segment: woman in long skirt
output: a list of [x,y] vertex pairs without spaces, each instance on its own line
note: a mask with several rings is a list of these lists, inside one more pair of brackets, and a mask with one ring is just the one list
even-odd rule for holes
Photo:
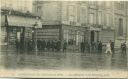
[[107,43],[106,48],[106,52],[104,53],[108,53],[112,54],[111,47],[111,41]]

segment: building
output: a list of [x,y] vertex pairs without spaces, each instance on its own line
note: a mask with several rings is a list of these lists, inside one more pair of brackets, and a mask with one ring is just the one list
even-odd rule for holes
[[[67,42],[71,41],[75,42],[74,44],[78,45],[81,41],[85,40],[89,42],[96,42],[100,40],[105,43],[106,43],[110,40],[114,41],[117,45],[120,45],[120,43],[127,40],[127,21],[127,15],[126,17],[127,11],[127,3],[124,1],[114,1],[116,2],[110,1],[34,1],[33,4],[33,13],[37,14],[38,15],[42,18],[42,23],[45,28],[55,28],[59,29],[58,34],[60,35],[58,36],[60,40],[67,40]],[[56,35],[48,35],[49,38],[51,38]],[[44,36],[47,37],[47,35]],[[53,34],[52,31],[51,33]],[[42,39],[44,38],[43,36]],[[50,34],[50,31],[49,32]]]
[[1,41],[0,45],[2,50],[4,50],[5,49],[6,51],[5,47],[8,46],[10,49],[10,47],[15,48],[16,44],[16,41],[20,42],[20,45],[21,43],[23,48],[24,46],[24,50],[26,46],[28,42],[28,41],[36,39],[35,34],[35,29],[39,27],[39,28],[42,27],[41,22],[40,24],[40,19],[39,17],[34,15],[30,13],[24,13],[14,10],[5,9],[1,9],[1,38],[0,36],[1,40],[0,38]]
[[20,11],[25,12],[27,11],[32,12],[32,0],[1,0],[1,6],[0,4],[1,8],[10,9],[16,10]]

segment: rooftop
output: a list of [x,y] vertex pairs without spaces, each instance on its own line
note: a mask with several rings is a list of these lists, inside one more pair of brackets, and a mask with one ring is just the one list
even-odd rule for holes
[[38,18],[36,17],[41,18],[38,16],[33,14],[28,11],[26,12],[22,12],[11,9],[1,9],[1,14],[5,15],[4,14],[10,15],[14,15],[26,17],[33,18]]

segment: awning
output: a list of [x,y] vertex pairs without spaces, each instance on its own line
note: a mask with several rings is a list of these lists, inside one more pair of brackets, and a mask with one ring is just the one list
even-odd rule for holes
[[22,16],[9,15],[8,18],[8,25],[11,26],[21,26],[28,27],[32,27],[36,24],[34,23],[38,23],[38,27],[42,27],[42,25],[40,21],[41,20],[38,20],[35,18],[22,17]]
[[89,31],[90,30],[95,31],[101,31],[101,29],[99,28],[94,27],[90,27]]

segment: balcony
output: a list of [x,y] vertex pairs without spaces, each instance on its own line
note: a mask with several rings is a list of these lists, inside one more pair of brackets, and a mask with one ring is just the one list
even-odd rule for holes
[[59,21],[42,21],[42,25],[60,25],[62,23]]

